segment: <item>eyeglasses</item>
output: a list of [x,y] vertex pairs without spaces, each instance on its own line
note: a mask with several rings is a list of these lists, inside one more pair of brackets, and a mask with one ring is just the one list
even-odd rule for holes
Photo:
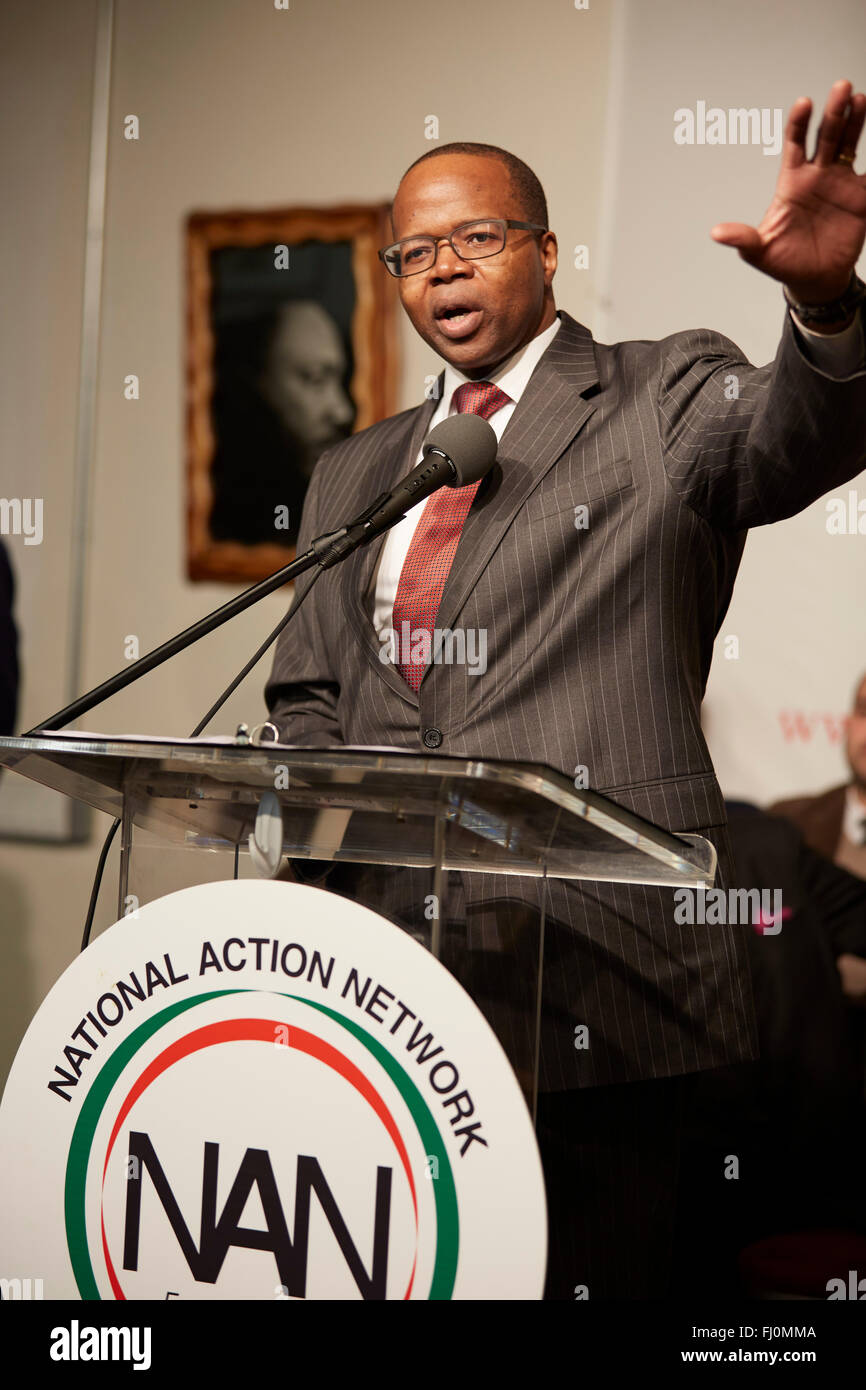
[[394,277],[404,277],[428,270],[437,261],[439,242],[447,241],[456,255],[465,260],[486,258],[500,253],[505,248],[507,227],[543,233],[549,230],[539,225],[510,219],[488,219],[460,224],[447,237],[417,236],[401,240],[379,251],[379,258]]

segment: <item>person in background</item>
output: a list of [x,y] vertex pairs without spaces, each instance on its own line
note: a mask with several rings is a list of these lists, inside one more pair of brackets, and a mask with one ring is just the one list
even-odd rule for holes
[[[857,686],[846,735],[846,755],[851,774],[851,780],[820,794],[779,801],[768,808],[771,814],[787,818],[800,829],[807,844],[819,853],[861,878],[866,879],[866,673]],[[860,983],[866,989],[866,979]]]
[[307,300],[287,303],[280,308],[260,382],[260,390],[295,443],[298,465],[308,480],[321,453],[347,436],[354,418],[354,407],[342,384],[346,369],[346,353],[337,323],[321,304]]
[[[211,471],[214,498],[210,518],[211,535],[218,540],[232,540],[247,544],[267,542],[294,546],[307,485],[318,456],[349,436],[356,408],[343,386],[348,357],[337,323],[324,307],[311,299],[285,302],[263,322],[257,320],[239,329],[218,349],[214,414],[216,449]],[[281,506],[289,509],[289,525],[275,530],[275,514]]]
[[695,1074],[680,1177],[677,1271],[687,1295],[697,1274],[704,1295],[737,1294],[737,1252],[764,1236],[823,1226],[866,1233],[866,1106],[864,1099],[866,1014],[866,884],[810,847],[795,826],[748,803],[727,801],[726,806],[738,888],[773,891],[773,918],[757,920],[748,938],[760,1051],[759,1059],[743,1066]]

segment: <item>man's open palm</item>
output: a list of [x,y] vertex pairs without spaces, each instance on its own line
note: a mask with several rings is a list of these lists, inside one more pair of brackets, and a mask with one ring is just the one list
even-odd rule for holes
[[849,81],[837,81],[831,88],[820,125],[814,158],[807,158],[806,139],[812,108],[811,99],[799,97],[789,112],[779,176],[773,199],[758,228],[738,223],[722,223],[711,229],[714,240],[738,249],[743,259],[764,273],[784,283],[800,303],[828,303],[843,294],[866,237],[866,175],[856,175],[851,163],[866,116],[866,93],[854,93]]

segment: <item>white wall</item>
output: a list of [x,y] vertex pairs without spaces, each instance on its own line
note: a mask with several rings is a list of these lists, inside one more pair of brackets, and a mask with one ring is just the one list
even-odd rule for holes
[[[603,4],[581,13],[565,4],[500,0],[494,11],[449,0],[396,7],[384,0],[318,0],[278,12],[265,0],[118,0],[111,107],[102,339],[86,603],[83,684],[89,689],[124,664],[123,637],[136,633],[143,653],[227,598],[232,590],[184,579],[183,304],[182,227],[189,210],[389,200],[403,171],[425,148],[424,117],[438,115],[440,142],[464,138],[500,144],[527,159],[544,183],[564,246],[596,240],[602,154],[598,116],[606,101],[608,13]],[[12,1],[4,10],[2,155],[15,218],[16,250],[2,259],[7,276],[0,414],[15,421],[5,452],[33,461],[52,518],[66,513],[74,436],[93,5]],[[90,845],[65,848],[0,844],[0,978],[9,997],[0,1030],[0,1077],[30,1016],[77,948],[99,846],[108,821],[97,815]],[[186,734],[283,613],[288,597],[277,595],[85,718],[86,729]],[[39,568],[40,611],[20,613],[28,674],[18,726],[25,729],[63,704],[62,649],[68,625],[62,602],[68,567],[60,526],[25,558]],[[239,689],[212,727],[218,733],[261,719],[268,660]],[[421,400],[425,376],[439,364],[404,324],[401,408]],[[583,320],[590,315],[591,280],[565,263],[558,283],[561,305]],[[96,922],[102,928],[115,918],[113,859]],[[135,144],[122,139],[123,116],[139,115],[142,138]],[[140,375],[141,400],[128,403],[121,390],[126,373]]]
[[[784,312],[781,288],[743,263],[735,251],[712,242],[708,231],[719,221],[758,223],[772,195],[779,160],[752,146],[687,146],[674,143],[674,110],[697,106],[782,108],[785,116],[796,97],[809,94],[820,108],[833,80],[847,76],[861,91],[866,83],[866,9],[860,0],[828,0],[818,9],[807,0],[728,0],[724,7],[705,0],[620,0],[614,31],[610,134],[601,245],[600,310],[593,319],[594,333],[605,341],[661,337],[683,327],[709,326],[731,337],[756,365],[774,358]],[[866,535],[828,535],[824,499],[793,519],[750,532],[732,604],[720,634],[704,707],[705,728],[724,793],[762,802],[796,792],[822,789],[848,776],[838,735],[859,674],[866,670]],[[802,717],[810,738],[788,738],[792,717]],[[739,659],[725,660],[724,638],[739,637]],[[851,485],[866,500],[866,473]]]
[[[4,305],[0,344],[0,496],[43,498],[43,544],[25,545],[21,536],[6,539],[17,583],[23,685],[18,727],[24,729],[65,703],[64,673],[69,659],[68,595],[71,551],[69,529],[78,385],[95,3],[51,4],[36,8],[22,0],[10,0],[0,10],[0,183],[4,210],[0,223],[0,301]],[[93,850],[0,844],[0,1077],[38,1002],[73,953]],[[0,778],[0,801],[14,794],[12,773]]]

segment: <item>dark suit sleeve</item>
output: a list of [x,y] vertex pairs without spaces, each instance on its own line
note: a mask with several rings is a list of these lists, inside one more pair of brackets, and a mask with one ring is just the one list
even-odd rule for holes
[[[264,692],[271,720],[280,728],[281,741],[312,747],[336,746],[344,743],[337,711],[340,688],[338,676],[331,664],[312,595],[292,619],[279,640],[270,677]],[[318,524],[320,492],[330,452],[326,451],[318,461],[306,496],[298,539],[297,554],[309,549],[310,541],[323,529]],[[320,572],[316,570],[305,574],[296,581],[294,607]]]
[[749,364],[731,340],[705,330],[676,335],[661,344],[662,360],[658,394],[659,422],[667,474],[672,487],[694,511],[721,529],[739,530],[793,516],[828,491],[854,478],[866,465],[866,367],[845,379],[832,378],[811,363],[786,311],[781,342],[774,363],[758,369]]
[[825,858],[801,841],[799,855],[802,880],[811,900],[820,908],[820,918],[830,940],[834,957],[847,952],[866,958],[866,882]]
[[810,846],[796,824],[771,810],[765,811],[735,803],[727,803],[731,834],[740,884],[762,888],[780,888],[797,913],[818,925],[835,958],[846,951],[866,957],[866,882],[842,868]]
[[11,735],[14,731],[16,717],[19,676],[17,634],[12,614],[14,591],[13,576],[5,549],[0,542],[0,735]]

